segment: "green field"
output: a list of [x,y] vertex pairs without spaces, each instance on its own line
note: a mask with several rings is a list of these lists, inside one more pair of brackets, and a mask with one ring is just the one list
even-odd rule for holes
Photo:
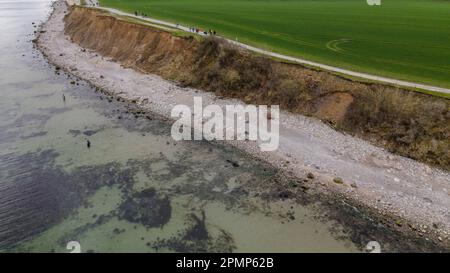
[[153,17],[205,29],[215,29],[220,35],[277,52],[361,72],[450,88],[450,0],[382,0],[382,6],[368,6],[365,0],[100,0],[101,5],[115,8],[130,12],[139,11]]

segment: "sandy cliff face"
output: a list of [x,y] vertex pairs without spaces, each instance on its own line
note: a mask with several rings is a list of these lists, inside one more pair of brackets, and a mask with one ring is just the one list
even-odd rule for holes
[[259,104],[279,104],[282,110],[318,117],[336,128],[371,141],[393,152],[450,170],[450,100],[443,99],[376,84],[368,84],[351,81],[325,72],[317,71],[297,65],[283,63],[255,55],[233,47],[218,39],[200,39],[193,37],[181,37],[165,31],[116,18],[101,11],[79,7],[71,7],[65,18],[66,32],[74,42],[85,48],[92,49],[104,56],[112,58],[123,66],[135,69],[145,73],[153,73],[177,82],[184,86],[190,86],[213,92],[220,96],[238,98],[248,103]]
[[177,37],[167,32],[115,18],[98,11],[86,8],[74,7],[65,19],[66,25],[66,33],[71,37],[73,41],[87,48],[95,50],[104,56],[112,57],[115,61],[120,62],[123,66],[137,69],[143,72],[156,72],[161,73],[166,76],[172,76],[176,71],[181,72],[190,69],[188,65],[193,63],[192,52],[195,52],[198,42],[193,39]]

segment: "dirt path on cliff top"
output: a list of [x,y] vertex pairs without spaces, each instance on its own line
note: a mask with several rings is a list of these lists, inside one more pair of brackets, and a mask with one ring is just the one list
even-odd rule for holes
[[[402,221],[401,228],[409,228],[406,222],[412,225],[414,229],[429,238],[436,238],[448,245],[450,230],[450,173],[403,157],[391,154],[360,139],[337,132],[316,119],[282,112],[280,118],[280,145],[276,152],[260,152],[257,142],[233,142],[232,144],[299,177],[305,177],[309,171],[316,177],[310,186],[315,190],[326,193],[339,193],[355,201],[374,208],[384,215],[393,215]],[[79,77],[89,81],[105,90],[123,98],[136,101],[143,108],[170,118],[170,111],[176,104],[184,104],[193,107],[193,96],[202,96],[204,105],[212,104],[221,105],[242,103],[238,101],[218,98],[214,94],[193,89],[180,87],[155,75],[143,74],[133,70],[123,68],[118,64],[88,50],[84,50],[70,41],[64,34],[64,25],[63,18],[67,9],[65,2],[60,1],[54,4],[55,9],[49,20],[43,26],[43,30],[38,39],[38,45],[50,61]],[[334,177],[341,177],[345,183],[340,184],[333,181]]]
[[[328,71],[362,79],[384,83],[402,87],[432,91],[441,93],[450,94],[450,89],[446,88],[423,84],[400,80],[353,71],[319,63],[300,58],[289,56],[266,50],[228,39],[224,37],[218,36],[224,39],[234,45],[260,54],[295,63],[306,65],[318,68]],[[166,21],[145,17],[139,16],[112,8],[97,6],[99,1],[93,0],[88,0],[87,5],[93,7],[110,12],[110,13],[122,16],[126,16],[173,28],[182,30],[186,32],[190,32],[190,28],[177,24],[171,23]],[[203,32],[198,34],[204,36]]]

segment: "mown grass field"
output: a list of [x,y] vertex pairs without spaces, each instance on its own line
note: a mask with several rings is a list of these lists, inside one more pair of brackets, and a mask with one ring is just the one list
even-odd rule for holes
[[450,0],[382,0],[382,6],[368,6],[365,0],[100,0],[101,5],[116,8],[133,13],[137,11],[145,13],[149,16],[204,29],[214,29],[220,35],[277,52],[307,59],[356,71],[450,88]]

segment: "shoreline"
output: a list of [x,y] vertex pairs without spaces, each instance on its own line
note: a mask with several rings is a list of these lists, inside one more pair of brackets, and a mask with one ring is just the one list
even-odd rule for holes
[[[264,153],[259,151],[258,143],[234,141],[227,143],[258,159],[262,160],[298,179],[303,179],[311,172],[315,177],[308,187],[315,193],[327,196],[341,196],[351,203],[374,210],[373,214],[389,222],[393,229],[404,234],[415,234],[419,238],[424,238],[434,241],[445,249],[449,249],[450,219],[450,198],[447,190],[450,183],[449,173],[406,158],[391,154],[362,140],[337,132],[316,119],[282,112],[280,118],[280,149],[273,153]],[[170,110],[177,104],[186,104],[192,106],[194,95],[202,97],[205,105],[212,103],[221,105],[230,104],[241,104],[239,100],[218,98],[214,94],[190,88],[183,88],[156,75],[143,74],[124,67],[94,52],[70,42],[64,34],[64,23],[62,19],[66,10],[64,1],[56,1],[53,5],[53,10],[49,18],[42,27],[43,32],[38,34],[37,43],[38,48],[51,63],[84,80],[120,99],[134,103],[143,110],[158,114],[170,120]],[[345,183],[339,184],[332,181],[336,177],[342,177]],[[435,222],[438,228],[432,227]]]

